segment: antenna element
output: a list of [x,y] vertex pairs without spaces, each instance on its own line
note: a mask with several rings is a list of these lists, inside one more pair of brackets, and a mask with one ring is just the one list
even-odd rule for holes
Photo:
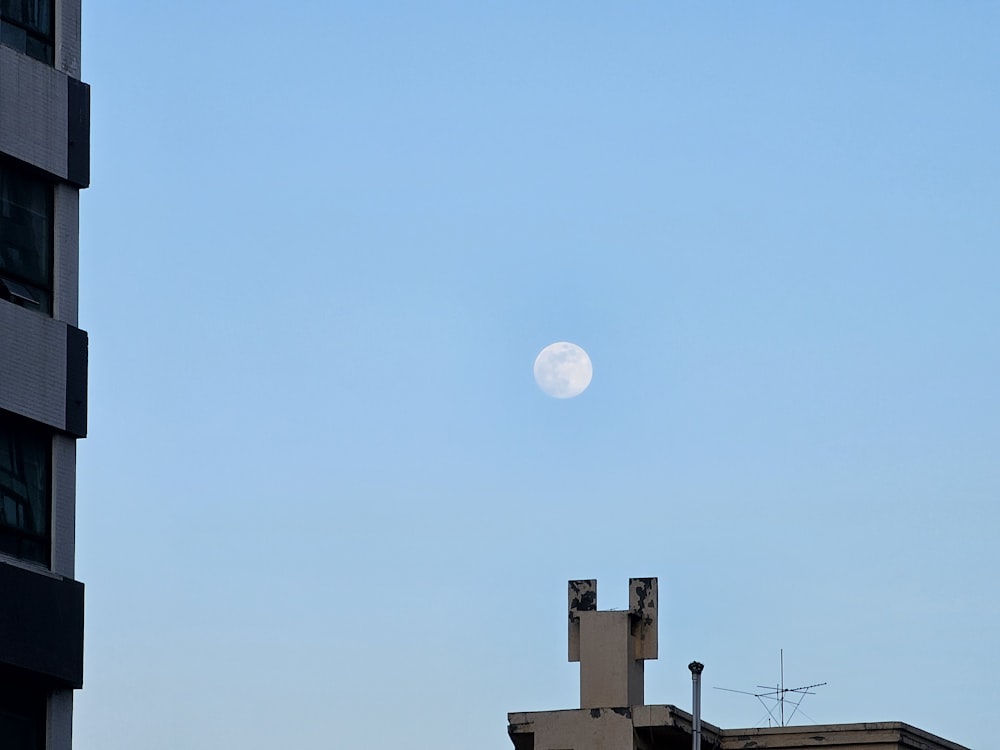
[[[780,683],[771,690],[771,686],[758,685],[755,687],[765,689],[765,692],[751,692],[719,687],[713,688],[752,696],[759,700],[767,712],[766,718],[769,726],[775,725],[783,727],[788,725],[800,710],[800,706],[806,695],[815,695],[812,689],[828,684],[824,682],[793,688],[785,688],[784,683],[783,649],[780,649]],[[787,701],[791,709],[790,713],[786,716],[785,705]]]

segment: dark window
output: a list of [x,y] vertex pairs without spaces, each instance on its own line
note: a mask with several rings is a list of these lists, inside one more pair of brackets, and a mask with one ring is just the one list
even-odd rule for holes
[[47,564],[49,559],[50,476],[51,472],[51,436],[44,431],[31,426],[25,421],[0,414],[0,551],[19,558]]
[[52,188],[50,183],[14,168],[7,163],[0,163],[0,298],[50,315],[52,311]]
[[50,65],[54,63],[53,0],[0,0],[0,44],[13,48]]
[[0,748],[7,750],[44,750],[45,745],[46,693],[42,686],[28,676],[10,668],[2,667],[0,671]]

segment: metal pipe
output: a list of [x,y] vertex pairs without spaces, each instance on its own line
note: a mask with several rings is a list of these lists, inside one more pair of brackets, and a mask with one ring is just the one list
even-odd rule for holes
[[693,660],[688,666],[692,674],[693,705],[692,718],[692,750],[701,750],[701,690],[700,677],[704,668],[703,664]]

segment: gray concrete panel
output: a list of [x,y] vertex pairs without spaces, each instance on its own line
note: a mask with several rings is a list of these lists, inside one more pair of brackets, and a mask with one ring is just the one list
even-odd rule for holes
[[64,429],[66,412],[66,325],[46,316],[4,301],[0,301],[0,370],[0,408],[16,413],[58,429]]
[[55,67],[70,76],[77,79],[81,78],[81,0],[60,0],[56,3],[55,26],[56,43],[55,48]]
[[79,230],[79,191],[74,187],[63,184],[56,184],[54,192],[54,305],[53,312],[55,318],[74,326],[78,325]]
[[75,505],[76,483],[76,439],[65,435],[54,435],[52,457],[53,465],[51,530],[52,534],[51,568],[53,572],[72,579],[75,574]]
[[72,750],[73,691],[69,689],[57,689],[50,694],[47,713],[47,723],[46,750]]
[[0,46],[0,151],[66,180],[67,173],[68,133],[67,111],[68,97],[67,76],[53,68],[7,47]]

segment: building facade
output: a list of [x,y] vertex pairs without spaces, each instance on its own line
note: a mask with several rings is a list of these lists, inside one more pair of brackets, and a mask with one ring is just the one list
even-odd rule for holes
[[7,750],[68,750],[72,744],[73,691],[83,686],[83,585],[75,579],[76,441],[87,433],[87,335],[78,324],[79,191],[90,184],[89,87],[80,80],[81,12],[79,0],[0,0],[0,748]]

